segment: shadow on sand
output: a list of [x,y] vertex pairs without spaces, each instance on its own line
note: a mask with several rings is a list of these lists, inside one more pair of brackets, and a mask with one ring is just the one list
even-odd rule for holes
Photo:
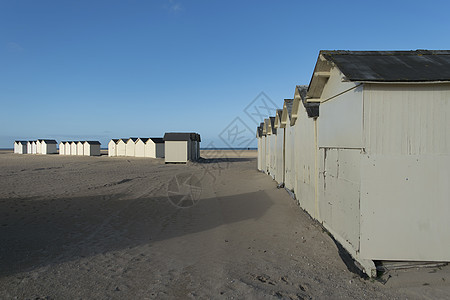
[[133,247],[204,231],[223,225],[262,217],[273,203],[264,191],[250,193],[218,198],[201,199],[196,206],[188,208],[176,208],[164,196],[158,197],[127,199],[125,195],[107,195],[91,197],[48,199],[0,199],[1,222],[0,227],[0,277],[33,270],[48,265]]

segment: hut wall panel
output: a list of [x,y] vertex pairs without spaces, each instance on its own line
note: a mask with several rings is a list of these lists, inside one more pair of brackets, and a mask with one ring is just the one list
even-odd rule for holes
[[320,105],[320,119],[318,131],[318,139],[319,147],[324,148],[363,148],[363,87],[361,86],[336,97]]
[[315,163],[316,148],[315,141],[315,130],[314,126],[315,120],[308,117],[302,105],[300,108],[299,116],[296,122],[298,128],[297,132],[298,146],[296,153],[296,162],[297,166],[296,171],[297,178],[296,179],[296,195],[300,206],[308,212],[312,217],[317,218],[317,212],[315,200],[315,186],[316,182]]
[[416,85],[383,85],[367,84],[364,96],[364,120],[366,152],[362,157],[361,190],[361,256],[370,259],[397,260],[444,261],[450,260],[450,236],[447,229],[450,228],[450,202],[448,198],[450,194],[450,133],[448,129],[450,122],[450,84]]
[[276,166],[275,179],[279,184],[283,183],[284,167],[284,149],[283,145],[284,141],[284,128],[277,128],[276,150]]
[[165,161],[168,162],[187,162],[188,156],[189,146],[187,141],[166,141],[165,144]]
[[111,141],[108,144],[108,156],[113,157],[113,156],[117,156],[117,146],[115,142]]

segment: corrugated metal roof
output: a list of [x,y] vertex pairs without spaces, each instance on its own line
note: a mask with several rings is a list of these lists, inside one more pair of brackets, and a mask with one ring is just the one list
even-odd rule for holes
[[83,142],[86,143],[94,145],[100,145],[102,144],[98,141],[87,141]]
[[416,82],[439,81],[450,81],[450,50],[426,50],[404,51],[344,51],[340,50],[334,51],[323,51],[319,53],[327,60],[333,62],[346,77],[351,81],[397,82]]

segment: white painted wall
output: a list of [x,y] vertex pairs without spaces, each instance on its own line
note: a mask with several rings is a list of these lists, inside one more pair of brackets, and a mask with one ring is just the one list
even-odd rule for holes
[[78,141],[77,144],[77,155],[81,156],[85,155],[84,152],[84,142],[80,141]]
[[284,153],[283,155],[284,147],[284,128],[277,128],[276,143],[276,157],[275,155],[276,164],[275,179],[279,184],[283,183],[284,167]]
[[117,156],[126,156],[126,145],[125,140],[124,142],[121,138],[118,142],[116,147],[117,151]]
[[70,153],[72,155],[78,155],[78,151],[77,142],[73,141],[70,144],[70,150],[71,148]]
[[116,144],[113,140],[110,140],[109,144],[108,142],[108,156],[112,157],[117,156],[117,151]]
[[363,86],[359,87],[347,92],[328,101],[320,104],[320,121],[318,131],[318,139],[319,147],[338,148],[363,148]]
[[60,142],[59,145],[59,155],[65,155],[65,144],[64,142]]
[[361,160],[361,256],[372,259],[395,260],[450,261],[450,235],[447,230],[450,226],[450,184],[450,98],[450,84],[416,85],[383,85],[367,84],[364,95],[364,120],[366,151]]
[[135,156],[135,142],[131,139],[129,139],[126,143],[126,156]]
[[66,142],[64,146],[65,146],[65,155],[71,155],[71,144],[70,142]]

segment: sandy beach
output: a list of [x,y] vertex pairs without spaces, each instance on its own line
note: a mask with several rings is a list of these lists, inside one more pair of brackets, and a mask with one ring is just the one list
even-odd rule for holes
[[302,211],[284,189],[277,189],[276,182],[256,170],[256,151],[202,151],[199,163],[165,164],[163,159],[124,157],[87,157],[48,155],[19,155],[0,150],[0,299],[228,299],[371,299],[378,298],[401,299],[441,299],[450,297],[450,266],[389,271],[377,279],[364,278],[347,262],[348,258],[321,226]]

